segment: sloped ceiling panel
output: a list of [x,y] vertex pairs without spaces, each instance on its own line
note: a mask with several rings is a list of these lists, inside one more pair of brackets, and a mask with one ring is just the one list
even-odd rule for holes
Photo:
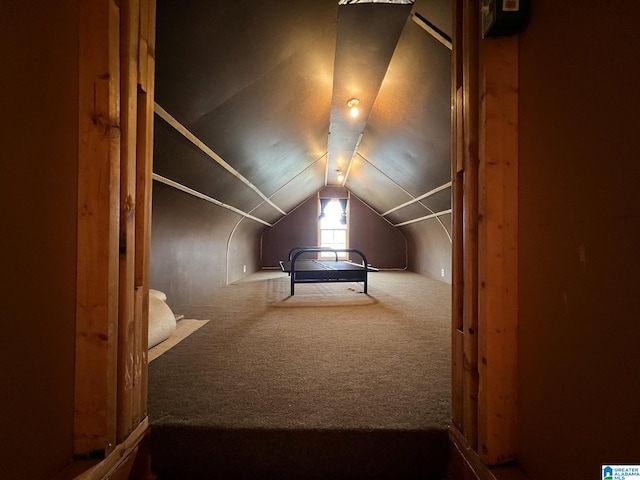
[[441,32],[442,32],[449,38],[453,38],[453,9],[451,0],[416,0],[414,6],[414,11]]
[[434,212],[439,212],[447,210],[451,208],[451,190],[452,189],[448,188],[432,195],[420,201],[421,203]]
[[[411,9],[412,5],[364,3],[339,6],[338,19],[331,117],[330,136],[328,146],[329,184],[339,184],[336,171],[345,172],[350,161],[357,147],[360,136],[365,129],[367,121],[395,48]],[[350,116],[347,104],[350,99],[357,99],[360,114],[354,118]]]
[[398,185],[391,181],[378,169],[357,155],[353,160],[346,184],[348,189],[379,213],[384,212],[414,199],[407,192]]
[[[324,186],[324,181],[325,161],[322,159],[312,165],[284,186],[269,198],[269,199],[288,214],[301,204],[298,200],[300,191],[311,191],[315,193]],[[273,209],[270,205],[264,203],[250,213],[271,223],[281,218],[281,215]]]
[[[300,52],[313,51],[319,38],[325,38],[329,30],[335,30],[337,3],[333,0],[315,0],[310,2],[294,0],[238,0],[219,2],[208,0],[157,0],[156,100],[185,126],[190,127],[202,117],[244,90],[268,72]],[[315,68],[330,76],[333,65],[333,56],[328,63],[318,62]]]
[[[193,128],[193,133],[215,151],[267,196],[272,194],[298,173],[324,155],[326,148],[331,100],[331,88],[333,52],[335,44],[335,32],[331,30],[308,50],[290,57],[241,92],[201,118]],[[311,192],[301,190],[298,196],[299,201],[304,200]]]
[[[266,0],[261,2],[246,1],[216,2],[197,0],[178,2],[158,0],[158,26],[156,102],[209,148],[268,197],[326,154],[333,75],[337,3],[332,0],[308,2]],[[180,172],[179,176],[187,187],[201,191],[197,186],[210,181],[205,193],[218,200],[245,211],[251,210],[264,200],[251,193],[247,198],[245,185],[213,165],[209,174],[180,159],[183,168],[192,172]],[[165,170],[180,157],[169,151],[160,138],[154,152],[157,165]],[[316,185],[300,184],[286,204],[299,204],[316,191]]]
[[[212,2],[208,0],[158,0],[158,27],[156,57],[156,103],[284,211],[289,213],[326,184],[334,184],[332,158],[354,155],[345,187],[381,214],[450,181],[450,86],[451,52],[410,17],[415,12],[446,34],[451,32],[451,0],[419,0],[413,5],[390,5],[376,2],[338,5],[338,0],[280,0]],[[154,149],[154,172],[273,224],[284,215],[236,176],[221,167],[164,121],[158,119]],[[405,221],[449,208],[448,193],[443,192],[399,211],[389,218]],[[349,96],[365,98],[362,122],[354,129],[337,117],[344,114]]]
[[263,202],[262,198],[252,189],[237,179],[164,121],[156,116],[155,125],[155,132],[156,142],[162,144],[163,154],[156,153],[154,159],[154,173],[178,183],[221,202],[247,212]]
[[451,51],[437,41],[414,22],[409,22],[404,30],[373,109],[359,149],[359,154],[395,182],[416,197],[450,181],[450,157],[451,153],[450,122],[450,90]]

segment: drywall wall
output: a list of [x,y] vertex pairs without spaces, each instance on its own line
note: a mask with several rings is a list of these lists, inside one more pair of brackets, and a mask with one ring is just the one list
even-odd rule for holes
[[367,260],[372,266],[382,269],[407,269],[407,243],[401,230],[394,227],[358,199],[352,196],[350,202],[350,219],[349,246],[360,250],[367,256]]
[[3,343],[0,353],[2,394],[0,398],[0,453],[1,477],[6,480],[42,479],[51,477],[72,460],[76,269],[78,59],[77,2],[68,0],[52,2],[26,0],[22,2],[1,2],[0,7],[0,91],[2,151],[0,165],[0,177],[4,180],[2,190],[2,232],[0,242],[3,258],[0,270],[3,305]]
[[[358,199],[352,196],[348,207],[349,213],[349,247],[362,251],[371,265],[385,269],[405,269],[407,264],[407,255],[406,242],[401,232],[389,224]],[[262,264],[264,268],[278,266],[278,260],[285,260],[291,248],[297,246],[313,246],[318,244],[318,198],[313,196],[271,228],[265,229],[262,239]],[[347,194],[346,190],[329,187],[319,193],[324,198],[346,198]]]
[[231,283],[258,270],[261,268],[259,256],[261,233],[265,227],[262,223],[246,218],[244,218],[238,222],[232,233],[229,244],[228,263],[228,274],[229,282]]
[[[176,313],[180,313],[180,305],[190,305],[228,283],[228,247],[232,232],[242,217],[238,214],[158,182],[153,183],[153,204],[151,246],[150,277],[150,286],[167,294],[167,303]],[[240,245],[240,252],[235,253],[235,257],[243,256],[243,264],[256,265],[258,256],[257,240],[237,240],[241,242],[247,241],[252,247],[250,251]],[[238,260],[231,264],[233,271],[229,282],[237,277]]]
[[409,269],[425,276],[446,282],[451,284],[452,274],[451,269],[452,259],[451,226],[451,215],[441,215],[439,219],[434,218],[400,227],[409,241],[408,245]]
[[637,182],[640,177],[640,146],[637,141],[640,65],[638,54],[640,3],[564,2],[541,0],[534,2],[532,20],[520,37],[519,278],[519,463],[531,480],[555,478],[600,478],[602,463],[639,464],[640,390],[637,368],[640,363],[640,305],[637,300],[637,278],[640,267],[640,199]]
[[263,268],[277,268],[280,260],[286,260],[290,249],[297,246],[312,246],[317,245],[318,213],[318,201],[315,195],[304,202],[273,226],[264,230],[262,235],[261,262]]

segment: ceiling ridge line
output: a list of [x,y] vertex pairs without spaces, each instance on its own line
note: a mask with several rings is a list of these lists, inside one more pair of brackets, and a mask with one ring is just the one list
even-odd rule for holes
[[381,216],[385,216],[395,211],[422,200],[432,195],[452,186],[452,182],[450,181],[438,187],[437,187],[426,193],[418,197],[416,197],[409,201],[395,207],[391,209],[386,212],[381,214]]
[[[366,131],[373,108],[380,94],[381,89],[389,70],[390,65],[399,45],[403,30],[411,14],[410,9],[405,7],[413,5],[413,0],[343,0],[339,7],[336,37],[336,49],[334,59],[334,72],[330,121],[330,132],[345,130],[335,142],[329,136],[328,145],[328,163],[331,168],[342,170],[342,159],[349,158],[350,165],[358,149],[361,137]],[[341,13],[358,11],[345,7],[355,3],[370,5],[377,4],[391,6],[395,5],[394,10],[403,14],[396,19],[395,15],[380,17],[379,22],[385,17],[383,25],[387,30],[387,41],[381,43],[378,36],[367,39],[370,43],[366,49],[361,47],[357,50],[347,42],[353,41],[350,27],[361,28],[362,24],[353,25],[353,21],[349,15],[342,16]],[[369,68],[365,80],[361,73],[356,74],[346,59],[358,52],[368,58],[372,45],[377,51],[377,61],[372,63],[373,67]],[[345,120],[343,100],[350,97],[357,102],[359,113],[356,119],[352,118]],[[354,82],[362,84],[356,89],[350,85]],[[346,185],[346,178],[337,184]],[[367,32],[372,30],[367,26]],[[376,43],[371,43],[374,38]]]
[[324,155],[326,155],[327,159],[325,166],[324,183],[324,187],[328,186],[328,180],[329,160],[329,144],[331,137],[331,132],[329,131],[327,135],[327,149]]
[[261,219],[232,206],[215,199],[179,183],[155,173],[153,173],[152,178],[159,182],[177,189],[181,191],[216,205],[234,212],[242,216],[263,224],[269,227],[273,226],[273,225]]
[[342,186],[344,187],[346,183],[352,167],[355,158],[358,153],[358,150],[362,140],[364,132],[361,132],[358,137],[353,153],[350,159],[342,182]]
[[230,165],[176,119],[165,110],[156,102],[154,102],[154,111],[157,114],[177,131],[190,141],[204,153],[256,193],[275,209],[284,215],[287,214],[275,204],[261,191],[247,179]]

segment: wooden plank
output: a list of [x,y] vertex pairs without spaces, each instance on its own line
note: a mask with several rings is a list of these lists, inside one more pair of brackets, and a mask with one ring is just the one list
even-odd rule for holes
[[517,448],[517,278],[518,148],[518,35],[482,41],[480,53],[482,102],[481,113],[480,183],[480,244],[479,277],[480,281],[479,304],[479,325],[481,334],[479,342],[480,368],[479,426],[480,446],[479,454],[486,464],[495,465],[508,462],[516,458]]
[[[136,202],[138,206],[136,220],[136,287],[148,286],[151,227],[151,210],[153,174],[153,140],[154,104],[153,100],[154,86],[154,39],[148,36],[154,28],[148,26],[140,31],[142,45],[144,35],[148,35],[144,40],[146,56],[139,65],[139,72],[137,138],[137,162],[136,167],[137,195]],[[141,23],[155,23],[155,0],[141,0],[140,4],[141,14]],[[146,22],[143,22],[143,11],[146,18]],[[145,75],[142,74],[143,66],[143,62]]]
[[464,371],[463,356],[464,352],[463,347],[463,331],[454,327],[452,331],[452,349],[453,353],[452,360],[452,405],[451,407],[453,424],[459,429],[463,426],[464,420],[464,404],[463,400],[464,396]]
[[146,363],[148,344],[147,334],[143,335],[143,332],[147,332],[143,325],[149,321],[143,316],[144,304],[144,297],[145,289],[141,287],[136,287],[134,299],[134,333],[133,356],[133,389],[132,396],[133,400],[132,409],[132,423],[136,425],[140,423],[146,416],[146,397],[143,400],[142,396],[144,391],[146,395],[146,389],[142,388],[143,370],[147,367]]
[[478,115],[479,109],[478,78],[479,10],[475,1],[465,1],[463,7],[463,80],[462,84],[463,106],[463,154],[464,158],[463,231],[464,293],[463,297],[464,365],[464,425],[463,432],[471,448],[477,448],[478,442],[478,309],[478,297]]
[[79,138],[78,169],[78,228],[75,391],[74,398],[74,434],[73,449],[75,457],[108,455],[116,445],[116,408],[118,252],[120,125],[119,113],[119,9],[112,0],[79,0],[79,107],[78,132]]
[[455,168],[454,174],[463,172],[464,168],[464,144],[465,146],[464,137],[464,131],[463,122],[464,118],[463,109],[464,104],[463,91],[462,87],[459,87],[455,93],[455,98],[456,104],[453,110],[455,121],[454,125],[453,125],[455,133],[458,138],[458,141],[456,141],[454,150],[455,154],[455,158],[453,164]]
[[449,430],[449,438],[451,442],[451,454],[448,473],[453,479],[460,480],[496,480],[489,468],[484,464],[477,453],[468,443],[465,436],[453,425]]
[[140,316],[136,320],[137,334],[140,338],[140,343],[137,350],[139,369],[139,381],[136,385],[139,397],[139,408],[137,413],[142,420],[146,415],[147,403],[148,333],[149,311],[149,279],[151,236],[152,174],[153,130],[153,107],[152,94],[139,90],[138,95],[138,149],[136,170],[137,178],[137,184],[136,188],[138,208],[136,218],[136,245],[135,283],[138,293],[136,313]]
[[118,418],[117,439],[118,443],[122,442],[138,424],[133,418],[134,390],[134,357],[135,329],[134,317],[135,305],[135,231],[136,201],[136,153],[137,131],[137,84],[138,74],[139,0],[122,0],[120,12],[121,116],[121,125],[122,139],[121,143],[120,224],[120,239],[119,243],[120,257],[119,320],[118,365]]
[[148,68],[149,44],[148,40],[150,28],[149,21],[149,0],[141,0],[139,3],[139,21],[138,66],[138,77],[137,82],[141,91],[146,92],[148,91],[148,81],[149,77]]
[[145,56],[139,56],[139,74],[137,134],[136,193],[137,212],[136,216],[135,271],[135,284],[138,292],[136,314],[136,333],[139,343],[136,347],[137,359],[135,372],[140,374],[135,386],[139,403],[134,411],[140,420],[146,416],[147,406],[147,393],[149,294],[149,270],[150,266],[153,166],[153,141],[154,103],[155,39],[155,20],[156,4],[155,0],[140,0],[141,44],[145,43]]
[[452,423],[463,430],[463,399],[464,395],[463,384],[463,296],[464,292],[463,245],[463,183],[464,179],[463,170],[464,165],[463,156],[463,116],[462,79],[463,75],[462,50],[462,17],[461,12],[463,0],[455,0],[454,5],[452,72],[453,77],[452,86],[452,100],[454,104],[451,121],[452,135],[452,170],[451,174],[452,182],[452,322],[451,326],[452,340],[452,392],[451,396],[452,408]]
[[209,320],[184,319],[184,318],[177,322],[176,330],[169,338],[149,349],[149,363],[156,359],[179,343],[191,334],[206,324]]
[[122,470],[129,471],[130,462],[135,458],[139,444],[143,441],[144,437],[149,434],[149,430],[148,420],[143,420],[124,441],[117,445],[112,453],[101,462],[94,466],[75,478],[75,480],[100,480],[116,478],[121,478],[116,475],[122,475]]

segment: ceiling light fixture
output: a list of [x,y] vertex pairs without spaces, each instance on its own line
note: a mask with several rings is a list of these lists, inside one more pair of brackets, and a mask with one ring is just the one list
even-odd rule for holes
[[341,183],[342,183],[344,179],[344,175],[341,170],[337,169],[335,171],[337,175],[337,180]]
[[352,98],[347,101],[347,107],[348,105],[350,115],[355,118],[359,115],[359,110],[358,106],[360,101],[356,98]]

